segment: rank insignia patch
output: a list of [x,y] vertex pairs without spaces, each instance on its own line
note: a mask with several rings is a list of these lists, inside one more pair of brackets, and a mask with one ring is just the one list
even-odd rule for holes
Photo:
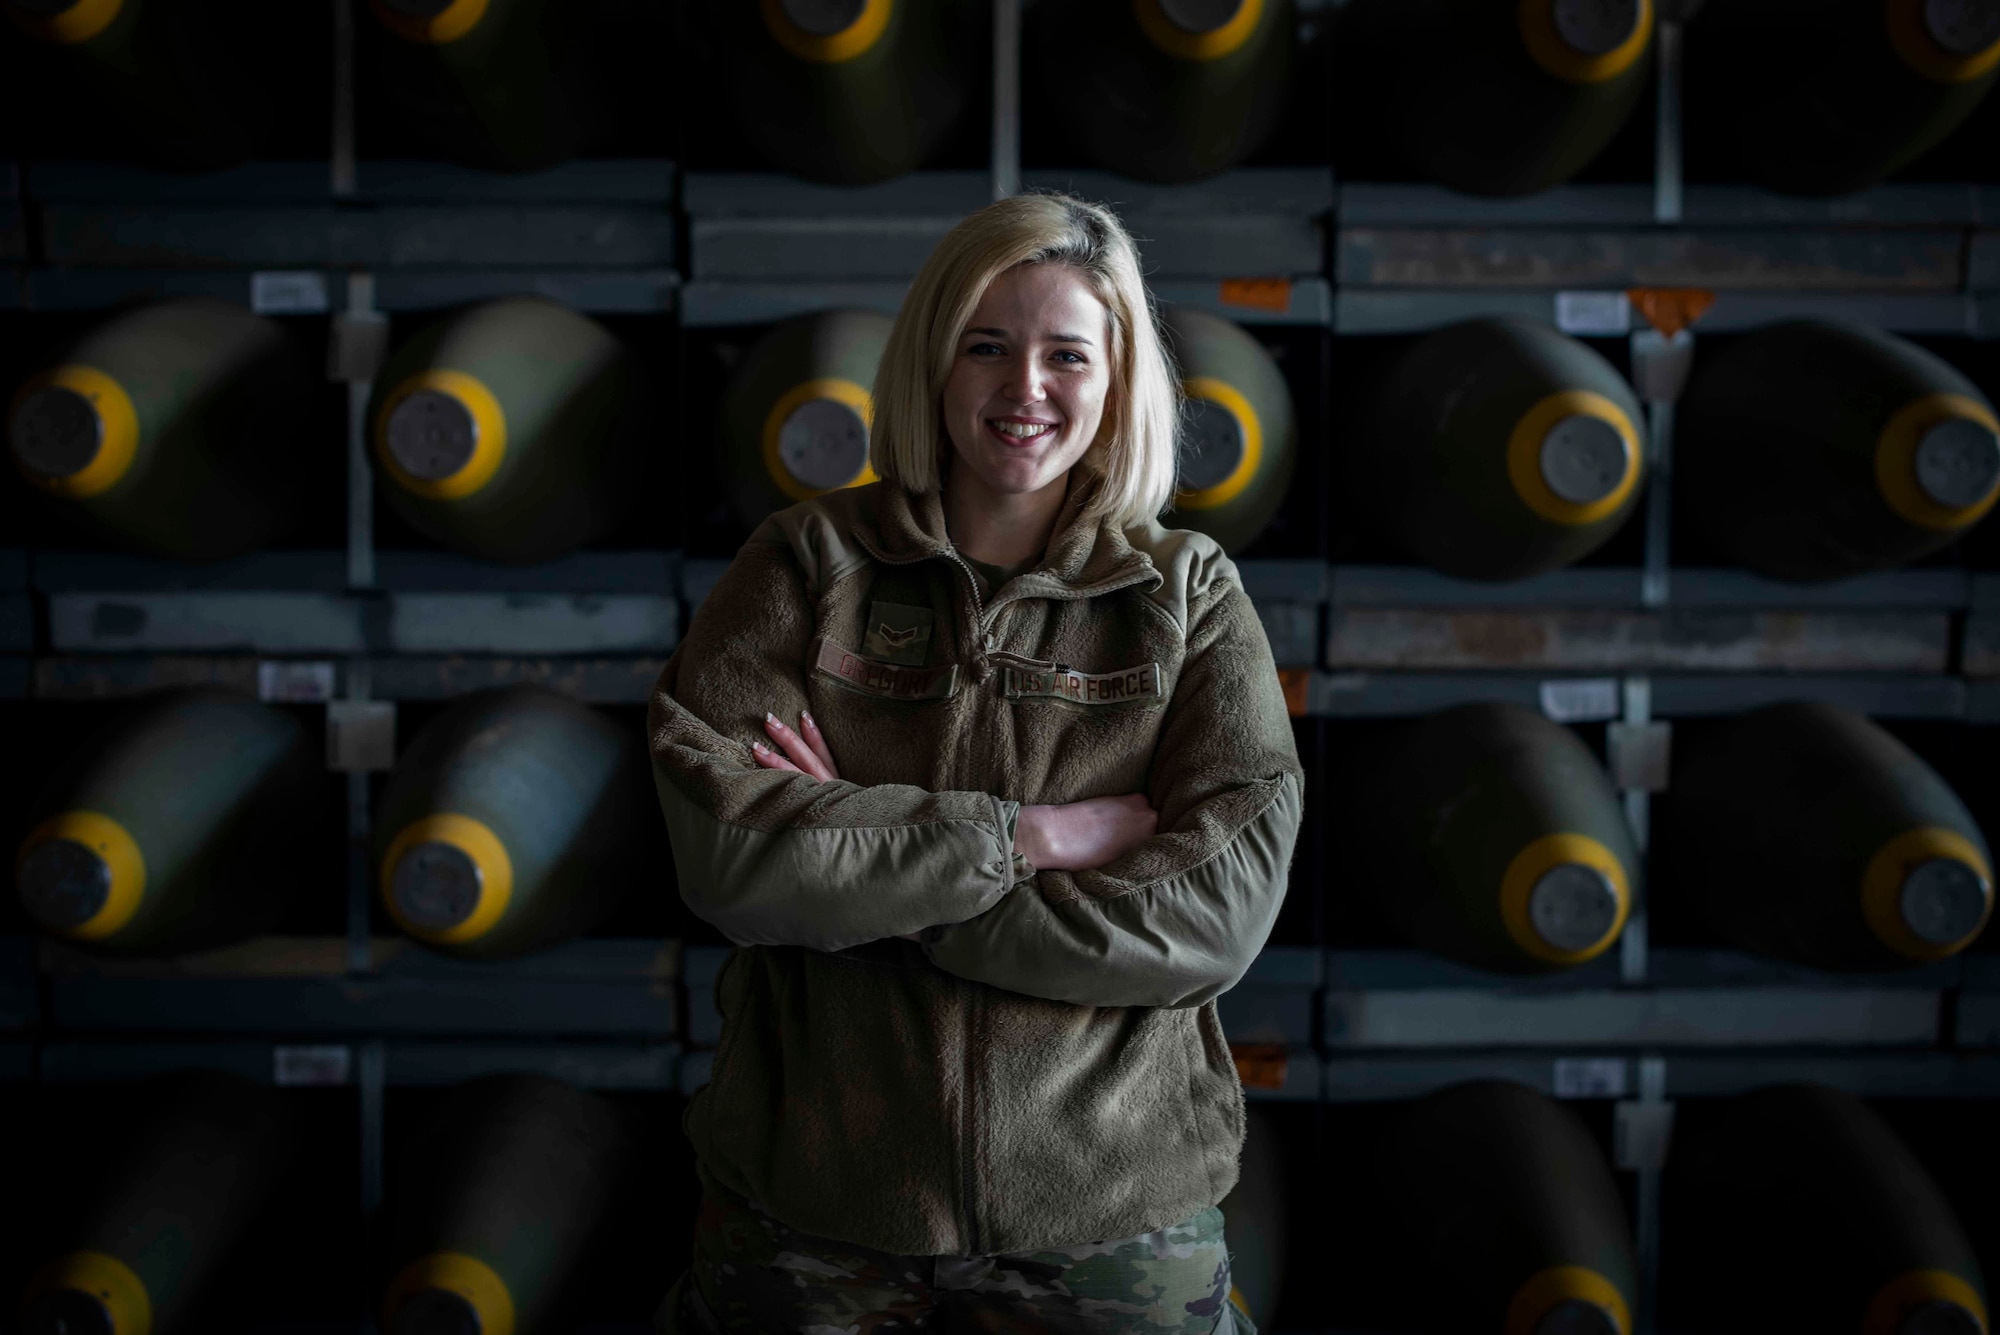
[[869,657],[895,664],[922,666],[926,661],[935,616],[931,610],[881,601],[871,603],[861,652]]

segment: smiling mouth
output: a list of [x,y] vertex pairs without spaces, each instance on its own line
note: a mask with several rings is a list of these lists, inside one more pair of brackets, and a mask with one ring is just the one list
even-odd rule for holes
[[1033,443],[1052,435],[1057,431],[1059,424],[1051,422],[1001,419],[986,419],[985,425],[1006,443],[1012,445],[1023,445]]

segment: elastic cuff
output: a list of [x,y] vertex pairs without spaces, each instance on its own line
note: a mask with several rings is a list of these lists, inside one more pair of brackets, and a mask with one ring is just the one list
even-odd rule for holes
[[1014,848],[1021,805],[1016,802],[1006,801],[995,797],[997,823],[1000,829],[1002,857],[1006,865],[1005,872],[1010,886],[1035,876],[1035,867],[1025,856]]

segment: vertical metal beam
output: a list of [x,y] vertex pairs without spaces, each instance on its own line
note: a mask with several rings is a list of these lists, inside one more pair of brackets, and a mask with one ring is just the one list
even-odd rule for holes
[[1656,145],[1654,217],[1657,223],[1678,224],[1683,217],[1682,39],[1682,25],[1678,20],[1661,20],[1656,31]]
[[[376,578],[372,525],[373,472],[368,457],[366,416],[374,371],[371,367],[350,365],[342,370],[347,380],[348,413],[347,584],[349,588],[372,588]],[[371,274],[357,272],[347,275],[346,314],[350,325],[380,320],[380,315],[373,310],[373,279]]]
[[[1620,938],[1620,978],[1625,984],[1643,984],[1649,972],[1649,919],[1647,905],[1647,877],[1643,877],[1636,891],[1634,904]],[[1650,793],[1642,789],[1626,789],[1622,794],[1625,811],[1642,867],[1647,867],[1650,841]],[[1622,723],[1639,728],[1651,722],[1650,678],[1644,675],[1633,675],[1624,678]]]
[[1022,9],[1023,0],[994,0],[992,135],[991,169],[993,198],[997,200],[1017,194],[1021,189],[1020,144]]
[[354,0],[333,0],[334,44],[332,103],[332,136],[330,158],[330,191],[336,197],[354,195],[356,188],[356,101]]
[[[347,585],[354,590],[373,586],[376,577],[372,523],[372,475],[367,448],[367,411],[372,380],[386,331],[381,314],[373,310],[373,280],[368,273],[348,275],[346,308],[336,323],[334,359],[348,396]],[[348,884],[346,966],[349,973],[367,973],[373,969],[370,945],[371,822],[369,773],[363,768],[347,773]],[[343,698],[350,700],[368,700],[372,689],[367,657],[355,657],[344,664]]]
[[1663,607],[1670,599],[1672,446],[1675,423],[1673,402],[1656,400],[1646,404],[1652,460],[1647,492],[1641,593],[1642,604],[1649,608]]
[[1639,1099],[1641,1106],[1652,1110],[1656,1125],[1664,1124],[1656,1154],[1648,1155],[1636,1172],[1636,1199],[1635,1244],[1639,1274],[1638,1311],[1634,1314],[1636,1335],[1654,1335],[1658,1328],[1658,1296],[1660,1276],[1662,1176],[1672,1124],[1672,1108],[1665,1105],[1666,1062],[1662,1056],[1650,1055],[1639,1059]]
[[[359,1159],[360,1255],[373,1257],[373,1233],[384,1190],[386,1049],[382,1040],[371,1040],[358,1044]],[[357,1279],[360,1289],[358,1309],[362,1314],[361,1331],[372,1332],[376,1329],[373,1316],[377,1294],[373,1290],[373,1266],[361,1266]]]

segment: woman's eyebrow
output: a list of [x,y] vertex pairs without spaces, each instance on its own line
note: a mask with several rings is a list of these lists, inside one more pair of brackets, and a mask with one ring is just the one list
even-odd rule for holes
[[[1092,340],[1079,334],[1069,333],[1051,333],[1044,336],[1048,341],[1077,343],[1086,346],[1095,346]],[[1009,337],[1009,331],[992,327],[969,327],[964,333],[998,337]]]

